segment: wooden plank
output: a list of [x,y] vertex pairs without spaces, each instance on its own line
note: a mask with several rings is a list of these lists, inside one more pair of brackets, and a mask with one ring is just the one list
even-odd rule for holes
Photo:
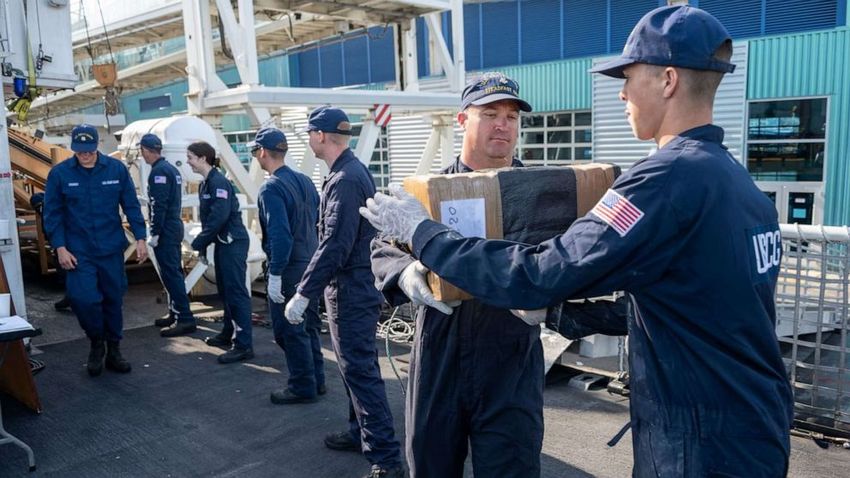
[[[0,390],[15,398],[35,412],[40,413],[42,409],[22,339],[12,341],[0,342],[0,357],[4,357],[0,366]],[[9,288],[2,257],[0,257],[0,293],[9,293]],[[15,314],[14,301],[11,305],[11,314]]]

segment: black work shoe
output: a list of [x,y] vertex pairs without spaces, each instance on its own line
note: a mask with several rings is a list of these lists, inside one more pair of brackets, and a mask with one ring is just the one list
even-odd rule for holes
[[400,465],[389,468],[385,468],[378,465],[373,465],[369,474],[364,476],[364,478],[405,478],[406,474],[404,468]]
[[54,303],[54,306],[55,310],[59,311],[63,311],[70,310],[71,305],[70,303],[70,299],[66,296],[65,295],[62,299]]
[[297,395],[288,389],[284,389],[271,392],[270,399],[273,404],[290,404],[313,403],[317,401],[319,397],[306,397]]
[[230,348],[232,344],[232,340],[229,336],[225,336],[221,334],[217,334],[216,336],[208,337],[204,340],[207,345],[215,347]]
[[192,323],[183,324],[177,323],[170,327],[161,330],[160,333],[161,337],[174,337],[186,335],[190,334],[196,331],[197,329],[196,325]]
[[362,452],[362,446],[360,441],[355,441],[352,437],[350,432],[346,431],[332,433],[325,436],[324,441],[325,446],[330,449],[340,451],[345,451]]
[[165,327],[169,327],[176,322],[175,318],[171,317],[166,317],[168,318],[160,318],[155,320],[154,325],[157,327],[163,328]]
[[98,376],[102,373],[104,364],[104,358],[106,354],[106,347],[104,341],[101,339],[91,339],[91,348],[87,363],[87,370],[89,375],[93,377]]
[[233,363],[250,359],[254,358],[254,354],[252,349],[241,349],[234,347],[218,357],[217,359],[220,364],[226,364]]
[[129,373],[131,370],[131,364],[123,358],[120,351],[119,342],[115,341],[107,341],[107,348],[105,364],[107,369],[120,373]]
[[327,393],[327,389],[325,385],[326,384],[322,384],[317,386],[317,395],[324,395]]

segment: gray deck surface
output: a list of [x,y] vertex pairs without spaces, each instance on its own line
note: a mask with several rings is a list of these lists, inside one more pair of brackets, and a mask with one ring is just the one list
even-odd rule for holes
[[[369,467],[365,459],[357,454],[327,450],[322,443],[323,435],[346,428],[347,401],[327,337],[323,335],[328,371],[328,394],[315,404],[280,406],[269,403],[269,392],[284,385],[286,373],[283,353],[273,342],[270,328],[256,327],[254,333],[256,358],[245,364],[219,365],[214,358],[223,351],[206,346],[201,340],[221,327],[214,319],[219,313],[214,302],[192,304],[203,318],[202,329],[190,337],[162,339],[151,322],[165,312],[165,306],[155,302],[156,284],[146,283],[131,286],[126,303],[126,335],[122,348],[135,369],[128,376],[106,372],[99,378],[88,378],[84,367],[88,346],[72,315],[52,311],[52,302],[60,294],[54,289],[36,283],[26,285],[31,320],[46,331],[33,342],[44,352],[36,356],[47,368],[35,377],[45,412],[37,416],[6,396],[2,396],[5,428],[34,447],[38,470],[28,474],[24,451],[10,445],[0,446],[0,477],[29,476],[86,477],[316,477],[343,478],[363,476]],[[569,388],[565,380],[555,380],[546,387],[546,432],[541,460],[544,477],[622,477],[630,475],[631,451],[629,434],[613,449],[604,445],[628,419],[628,401],[601,391],[582,392]],[[790,477],[850,477],[850,451],[837,448],[822,450],[809,440],[794,437]],[[399,438],[403,436],[403,396],[387,359],[381,351],[381,363]],[[404,359],[409,352],[406,346],[393,346],[393,355]],[[264,313],[263,301],[254,298],[254,311]]]

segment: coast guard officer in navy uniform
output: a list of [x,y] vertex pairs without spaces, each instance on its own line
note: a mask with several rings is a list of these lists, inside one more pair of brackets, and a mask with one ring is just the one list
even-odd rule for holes
[[162,146],[160,138],[154,134],[145,134],[138,144],[142,157],[151,168],[148,178],[150,237],[148,243],[153,249],[159,267],[161,278],[169,297],[169,318],[155,320],[155,326],[169,327],[160,331],[162,337],[172,337],[193,333],[196,329],[196,322],[190,308],[184,280],[181,257],[184,228],[181,216],[182,186],[182,178],[177,168],[161,156]]
[[131,372],[131,366],[120,353],[120,344],[123,334],[123,297],[127,287],[124,265],[124,251],[128,244],[120,212],[123,211],[136,242],[137,259],[141,263],[147,258],[146,229],[133,181],[123,163],[97,151],[99,138],[96,129],[92,125],[82,124],[73,128],[71,135],[71,149],[76,154],[52,168],[47,178],[43,215],[45,232],[57,253],[59,265],[66,271],[66,287],[73,311],[91,343],[87,369],[91,376],[101,375],[105,363],[107,369],[122,373]]
[[725,28],[711,15],[694,7],[676,6],[653,9],[634,27],[621,57],[592,71],[626,80],[619,96],[626,102],[626,115],[637,139],[654,140],[659,149],[624,173],[589,214],[575,222],[563,235],[535,246],[465,237],[429,219],[419,202],[396,188],[393,197],[378,195],[361,213],[386,234],[412,246],[413,253],[427,268],[493,306],[531,310],[555,306],[565,299],[596,296],[624,289],[633,297],[634,313],[628,324],[631,383],[631,419],[635,477],[722,476],[779,477],[787,474],[793,399],[775,333],[774,295],[781,255],[781,241],[774,204],[754,185],[746,170],[722,146],[723,130],[711,123],[714,96],[723,74],[733,72],[731,39]]
[[300,323],[307,308],[324,294],[333,348],[350,398],[349,430],[329,435],[325,439],[326,447],[339,450],[361,451],[373,466],[367,478],[402,478],[405,474],[401,463],[400,446],[394,435],[393,421],[379,367],[375,339],[382,297],[375,287],[370,262],[370,242],[375,236],[375,229],[357,212],[375,192],[374,178],[348,147],[351,133],[351,125],[347,116],[341,109],[323,105],[311,112],[306,129],[309,136],[309,144],[316,156],[326,162],[330,171],[323,184],[320,206],[319,246],[308,265],[295,294],[286,305],[285,316],[292,324]]
[[271,392],[270,399],[274,404],[290,404],[315,402],[318,395],[325,393],[324,365],[320,336],[321,320],[318,314],[318,301],[313,301],[304,313],[306,320],[298,324],[291,324],[284,318],[284,305],[287,297],[293,297],[304,272],[318,246],[317,228],[319,204],[319,196],[313,183],[307,176],[288,167],[284,162],[288,146],[286,136],[278,128],[264,128],[259,131],[250,147],[252,154],[269,176],[259,190],[258,202],[263,248],[267,256],[268,273],[267,280],[268,303],[276,342],[285,353],[289,375],[287,387]]
[[222,365],[254,358],[252,343],[251,298],[246,284],[247,260],[249,245],[249,237],[243,222],[233,185],[218,169],[219,161],[215,150],[210,144],[201,141],[190,144],[187,148],[187,162],[194,172],[203,176],[204,180],[199,187],[199,217],[201,224],[201,231],[192,242],[191,247],[198,252],[202,261],[206,261],[206,253],[209,246],[214,244],[214,260],[216,287],[223,304],[224,318],[222,332],[205,340],[208,345],[230,349],[216,359]]
[[[540,476],[540,455],[544,432],[543,409],[544,363],[538,322],[529,324],[514,317],[509,309],[490,306],[479,300],[466,300],[453,308],[435,300],[426,281],[427,268],[402,247],[379,238],[373,242],[372,265],[379,288],[390,305],[395,306],[410,302],[417,306],[416,328],[405,412],[407,461],[412,478],[438,477],[442,478],[463,477],[465,459],[471,449],[473,473],[477,476],[531,478]],[[519,85],[512,79],[499,72],[489,72],[473,79],[464,88],[458,122],[465,132],[460,156],[440,173],[452,174],[492,168],[521,167],[522,163],[514,157],[520,121],[520,111],[531,112],[531,106],[519,97]]]

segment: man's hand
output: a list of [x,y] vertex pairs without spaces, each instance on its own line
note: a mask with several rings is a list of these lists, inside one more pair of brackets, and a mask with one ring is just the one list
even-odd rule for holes
[[413,305],[417,306],[424,305],[436,309],[442,313],[448,315],[452,313],[452,307],[446,303],[439,301],[435,298],[427,283],[426,276],[429,270],[419,261],[415,261],[407,266],[402,272],[399,277],[398,284],[399,288],[407,295]]
[[65,270],[74,270],[77,264],[77,260],[74,255],[69,252],[65,247],[59,247],[57,250],[58,260],[60,267]]
[[536,326],[545,321],[546,319],[547,311],[546,307],[541,309],[529,310],[523,310],[511,309],[511,313],[522,320],[526,323],[531,326]]
[[429,215],[423,205],[412,196],[402,189],[400,184],[394,183],[389,186],[390,196],[379,193],[367,200],[366,207],[359,208],[360,214],[370,222],[374,227],[388,236],[405,244],[410,244],[417,226],[425,220],[429,219]]
[[273,302],[277,304],[282,304],[286,302],[284,295],[282,293],[282,279],[280,275],[271,275],[271,273],[268,277],[267,286],[267,295],[269,299]]
[[138,263],[142,263],[148,258],[148,254],[146,242],[144,239],[136,240],[136,249],[137,259]]
[[285,310],[285,317],[292,325],[297,325],[304,321],[303,315],[309,304],[309,299],[303,296],[299,293],[296,293],[289,301],[286,305]]
[[148,239],[148,243],[152,248],[156,248],[158,245],[159,235],[153,235]]

